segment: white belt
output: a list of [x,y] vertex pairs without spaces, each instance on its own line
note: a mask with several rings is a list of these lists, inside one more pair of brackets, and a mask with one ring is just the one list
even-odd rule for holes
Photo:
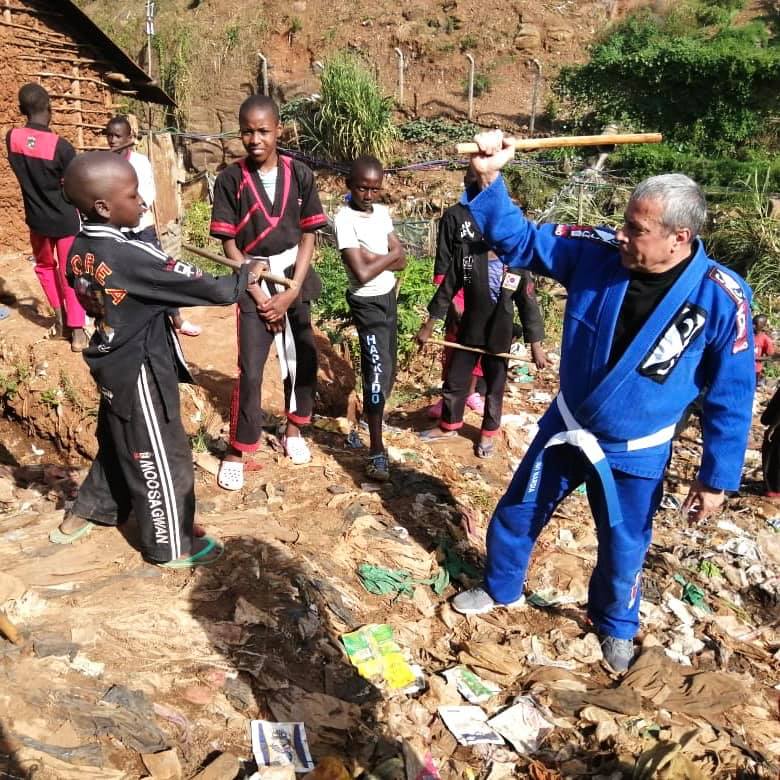
[[[277,355],[279,361],[282,383],[290,376],[291,392],[288,411],[294,412],[297,407],[295,392],[295,387],[297,356],[294,339],[288,316],[285,313],[283,330],[276,333],[274,339]],[[280,253],[268,257],[269,269],[274,275],[285,276],[284,271],[296,263],[298,245]],[[270,297],[272,294],[266,281],[264,279],[260,285],[263,292]]]

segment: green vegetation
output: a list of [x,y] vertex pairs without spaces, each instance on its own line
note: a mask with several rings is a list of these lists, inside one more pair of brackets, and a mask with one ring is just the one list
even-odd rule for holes
[[375,78],[363,63],[354,55],[348,52],[341,52],[325,62],[321,77],[322,88],[320,102],[297,100],[295,107],[284,112],[286,120],[294,119],[298,124],[300,142],[303,147],[336,160],[349,161],[361,155],[373,155],[382,160],[390,157],[398,132],[392,120],[392,100],[382,95]]
[[161,28],[152,38],[152,44],[155,54],[160,86],[168,94],[177,102],[174,118],[181,125],[186,118],[186,109],[189,103],[192,84],[192,74],[191,67],[194,54],[191,29],[186,24]]
[[749,196],[745,205],[732,209],[720,216],[715,218],[713,228],[708,237],[708,246],[714,256],[735,269],[747,279],[763,309],[773,308],[770,298],[780,292],[780,222],[768,213],[768,174],[762,180],[758,174],[754,174],[747,183],[746,191]]
[[[426,308],[435,290],[431,280],[433,261],[430,257],[410,257],[405,270],[399,273],[401,283],[398,304],[399,327],[398,334],[398,352],[400,357],[406,357],[414,348],[413,338],[426,315]],[[315,267],[322,278],[323,291],[320,297],[313,305],[314,314],[318,325],[331,335],[335,329],[341,329],[350,322],[349,308],[346,301],[347,277],[339,252],[333,247],[328,246],[319,248],[315,261]]]
[[[474,97],[479,97],[484,94],[490,92],[492,87],[492,83],[488,75],[481,73],[476,73],[474,77],[473,91]],[[469,81],[467,77],[464,81],[464,93],[468,96],[468,89]]]
[[472,138],[479,129],[476,124],[466,121],[455,122],[441,117],[431,118],[432,119],[420,118],[412,120],[400,126],[399,133],[401,139],[408,142],[436,145],[443,145]]
[[[211,205],[204,201],[195,201],[185,211],[183,221],[183,242],[200,248],[204,248],[221,255],[222,251],[220,242],[210,237],[209,231],[211,216]],[[229,267],[194,254],[183,251],[183,259],[191,263],[202,270],[215,276],[225,275],[231,272]]]
[[705,184],[730,185],[758,169],[770,167],[774,181],[778,162],[761,149],[776,150],[776,133],[772,118],[780,107],[780,46],[763,20],[736,26],[733,16],[745,3],[741,0],[688,0],[673,4],[663,16],[644,9],[609,29],[592,49],[589,63],[563,69],[554,87],[560,97],[566,99],[578,125],[593,128],[613,121],[624,127],[663,132],[666,144],[659,147],[622,149],[615,159],[624,170],[637,177],[668,170],[685,170]]

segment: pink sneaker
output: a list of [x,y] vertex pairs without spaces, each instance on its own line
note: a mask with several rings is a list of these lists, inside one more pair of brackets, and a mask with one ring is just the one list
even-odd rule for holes
[[466,402],[466,406],[479,414],[484,414],[484,399],[476,391],[467,397]]
[[429,418],[433,419],[437,419],[441,418],[443,409],[443,399],[439,399],[437,402],[428,407],[427,412]]

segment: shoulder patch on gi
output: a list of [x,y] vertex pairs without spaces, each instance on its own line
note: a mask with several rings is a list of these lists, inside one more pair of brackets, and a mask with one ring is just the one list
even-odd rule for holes
[[709,271],[707,276],[722,288],[735,303],[739,304],[746,299],[745,293],[737,280],[729,274],[724,269],[714,266]]
[[689,302],[683,305],[640,364],[639,373],[660,384],[665,382],[678,362],[684,352],[704,328],[707,316],[705,310]]
[[562,237],[576,239],[582,239],[594,241],[598,243],[614,246],[618,245],[615,232],[609,228],[575,225],[560,224],[555,226],[554,235]]
[[732,346],[732,354],[737,354],[748,348],[748,330],[750,317],[749,302],[739,282],[732,276],[721,268],[714,266],[709,271],[707,276],[723,289],[731,300],[736,304],[735,321],[735,336]]

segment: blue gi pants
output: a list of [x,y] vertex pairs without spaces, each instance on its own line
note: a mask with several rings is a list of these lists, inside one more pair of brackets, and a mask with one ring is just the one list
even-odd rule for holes
[[544,450],[538,489],[524,502],[524,496],[533,465],[546,440],[547,436],[537,436],[513,477],[507,491],[498,504],[490,523],[487,536],[486,590],[497,603],[510,603],[522,595],[531,549],[559,503],[584,481],[587,485],[587,494],[595,522],[598,542],[597,562],[590,581],[588,615],[598,632],[621,639],[632,639],[638,631],[641,571],[652,534],[652,518],[660,502],[663,478],[643,478],[612,470],[624,521],[614,527],[610,527],[602,484],[594,468],[577,448],[567,444],[553,446]]

